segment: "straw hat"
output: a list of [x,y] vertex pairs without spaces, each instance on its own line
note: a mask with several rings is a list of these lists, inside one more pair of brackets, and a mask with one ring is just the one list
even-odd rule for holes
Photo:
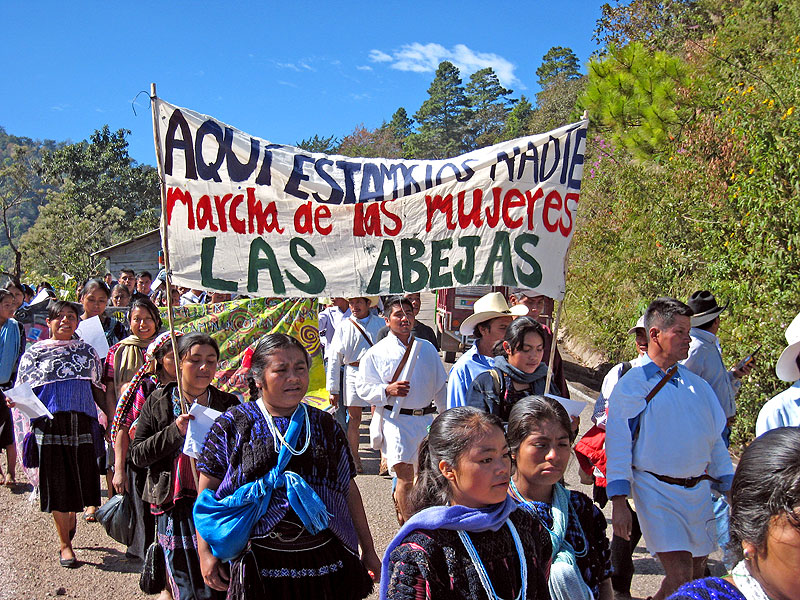
[[645,319],[644,315],[641,315],[634,326],[628,330],[628,334],[635,334],[637,329],[646,329],[645,323]]
[[704,290],[693,293],[688,300],[687,304],[692,310],[694,314],[691,318],[691,326],[696,327],[711,322],[729,306],[727,305],[720,307],[712,293]]
[[505,298],[501,292],[492,292],[476,300],[473,306],[473,314],[466,318],[462,323],[459,329],[461,334],[467,336],[473,334],[476,326],[481,323],[498,317],[513,316],[522,316],[528,314],[528,309],[525,305],[519,304],[509,307]]
[[788,382],[794,382],[800,379],[800,368],[798,368],[796,359],[800,353],[800,312],[786,329],[785,335],[788,345],[781,354],[776,364],[775,371],[779,379]]
[[346,298],[348,301],[354,298],[364,298],[369,302],[370,306],[377,306],[379,300],[379,296],[351,296]]

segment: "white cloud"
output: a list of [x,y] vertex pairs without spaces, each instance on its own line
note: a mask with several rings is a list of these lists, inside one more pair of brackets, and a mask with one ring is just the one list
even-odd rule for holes
[[392,56],[381,51],[376,49],[372,49],[369,54],[369,59],[373,62],[390,62],[393,60]]
[[373,62],[382,62],[391,63],[390,67],[397,70],[424,73],[433,73],[441,62],[447,60],[454,64],[459,70],[463,77],[467,77],[478,70],[489,66],[493,69],[501,83],[505,86],[526,89],[514,72],[516,67],[513,63],[499,55],[492,53],[477,52],[462,44],[457,44],[450,49],[435,43],[422,44],[418,42],[410,43],[406,44],[390,55],[380,50],[374,49],[369,52],[369,59]]
[[372,71],[373,69],[371,66],[367,65],[358,65],[360,66],[356,66],[357,71],[358,70],[365,71]]
[[281,85],[289,87],[296,88],[298,87],[297,84],[290,82],[282,80],[278,80],[277,82],[280,86]]

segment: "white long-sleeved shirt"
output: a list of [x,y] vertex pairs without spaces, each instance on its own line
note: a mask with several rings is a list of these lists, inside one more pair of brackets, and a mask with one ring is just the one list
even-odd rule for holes
[[[335,333],[327,350],[326,390],[330,393],[337,394],[341,393],[341,379],[340,374],[342,365],[358,362],[370,346],[362,334],[349,318],[341,322]],[[377,339],[377,333],[385,324],[385,320],[371,313],[366,319],[358,320],[359,325],[365,330],[371,341]]]
[[351,312],[349,308],[343,313],[339,307],[334,305],[327,308],[320,312],[318,318],[318,329],[320,333],[320,341],[326,351],[331,342],[336,331],[343,320],[351,317]]
[[[709,476],[722,480],[721,491],[728,489],[734,472],[730,457],[721,435],[727,421],[713,390],[707,382],[681,365],[673,378],[646,404],[645,397],[666,374],[645,354],[640,366],[633,368],[620,379],[610,396],[606,434],[608,496],[629,495],[633,477],[633,469],[679,478],[699,476],[708,471]],[[636,417],[641,421],[638,438],[634,446],[632,435]]]
[[791,386],[775,396],[764,405],[759,413],[756,424],[756,436],[760,436],[770,430],[781,427],[800,427],[800,379]]
[[707,381],[714,391],[727,418],[734,417],[736,410],[735,397],[742,382],[725,368],[721,354],[721,348],[718,337],[714,334],[699,328],[690,328],[691,342],[688,357],[682,362],[687,368]]
[[[595,408],[592,415],[592,419],[594,423],[605,430],[607,415],[606,411],[608,399],[617,383],[620,379],[622,375],[622,370],[624,363],[619,363],[612,368],[606,375],[601,386],[601,391],[595,403]],[[640,365],[641,361],[641,357],[637,357],[630,361],[631,368]]]
[[[393,334],[389,334],[367,351],[361,359],[358,375],[356,379],[356,389],[359,397],[371,404],[379,406],[400,404],[400,408],[413,409],[422,409],[434,403],[439,413],[446,409],[446,390],[447,376],[438,353],[430,342],[415,337],[417,348],[412,350],[417,356],[409,376],[409,394],[403,398],[387,397],[386,388],[399,364],[406,349],[405,345]],[[414,356],[409,356],[409,361],[413,360]]]

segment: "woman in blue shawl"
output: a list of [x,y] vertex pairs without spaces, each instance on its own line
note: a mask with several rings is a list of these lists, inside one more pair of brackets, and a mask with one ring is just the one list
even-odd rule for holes
[[17,307],[17,302],[10,290],[0,290],[0,449],[5,448],[7,456],[7,470],[4,477],[0,469],[0,483],[10,486],[15,484],[17,454],[14,439],[12,416],[9,408],[6,404],[3,392],[13,387],[20,358],[25,348],[25,336],[23,326],[13,318]]
[[261,339],[243,363],[249,362],[249,381],[252,400],[220,415],[209,432],[198,464],[201,492],[194,510],[202,572],[207,585],[218,590],[228,590],[227,599],[256,598],[260,599],[345,600],[365,598],[373,590],[369,570],[378,578],[380,567],[355,478],[355,467],[344,432],[329,414],[302,403],[308,388],[310,357],[300,342],[286,334],[270,334]]

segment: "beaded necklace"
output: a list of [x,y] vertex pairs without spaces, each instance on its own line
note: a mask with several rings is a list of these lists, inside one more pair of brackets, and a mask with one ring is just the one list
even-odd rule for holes
[[[496,593],[486,570],[474,546],[467,533],[462,530],[457,530],[458,535],[466,549],[477,572],[482,585],[486,593],[490,600],[502,600]],[[524,557],[524,552],[520,538],[516,529],[510,519],[506,519],[506,523],[510,530],[520,564],[521,584],[521,588],[515,600],[520,600],[526,598],[527,584],[527,564]]]
[[310,429],[310,422],[307,409],[304,403],[301,402],[295,410],[302,410],[304,415],[304,422],[306,437],[304,444],[300,450],[296,450],[288,443],[275,425],[273,417],[268,412],[262,399],[258,399],[257,403],[267,421],[268,427],[273,438],[273,443],[275,452],[280,452],[281,446],[285,447],[292,455],[297,456],[303,454],[307,449],[310,443],[311,432]]

